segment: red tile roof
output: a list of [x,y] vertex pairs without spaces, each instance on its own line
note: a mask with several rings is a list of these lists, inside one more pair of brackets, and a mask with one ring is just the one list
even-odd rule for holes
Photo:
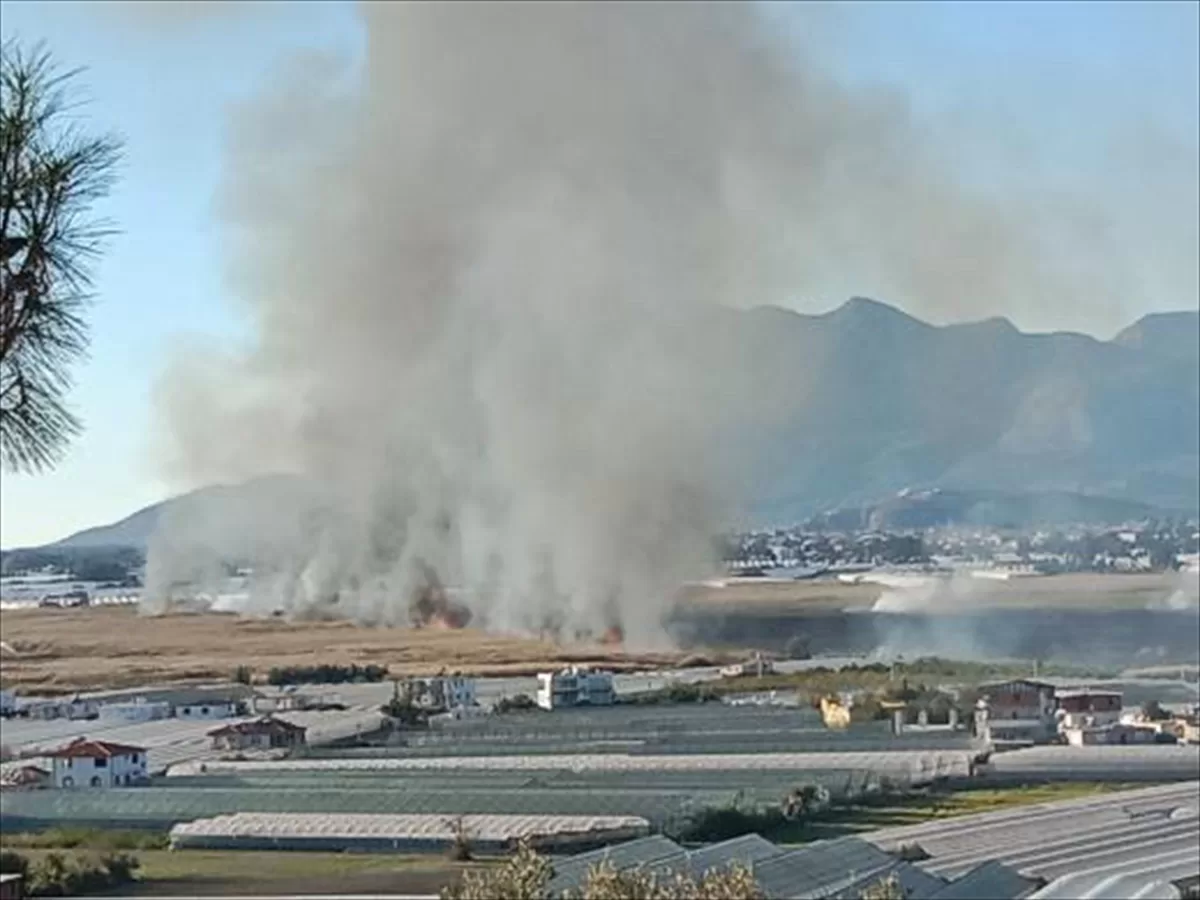
[[38,781],[49,777],[50,773],[44,769],[34,765],[26,765],[5,773],[1,780],[6,783],[11,784],[18,784],[34,783]]
[[146,754],[146,748],[97,740],[89,740],[81,736],[68,744],[45,755],[56,758],[107,758],[135,754]]
[[251,734],[277,732],[282,731],[286,732],[299,733],[306,732],[305,728],[282,719],[266,716],[259,719],[247,722],[232,723],[209,731],[208,736],[213,737],[231,734]]

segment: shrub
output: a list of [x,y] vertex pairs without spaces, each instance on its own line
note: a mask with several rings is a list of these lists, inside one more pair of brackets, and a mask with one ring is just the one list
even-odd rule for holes
[[312,666],[273,667],[268,671],[267,682],[273,686],[282,686],[307,683],[328,684],[375,682],[381,681],[388,675],[387,667],[370,664],[361,667],[356,664],[345,665],[327,664],[319,664]]
[[512,697],[501,697],[494,707],[494,712],[501,714],[512,712],[531,710],[537,708],[536,702],[526,694],[522,693],[518,693]]
[[458,816],[452,824],[453,839],[447,855],[451,861],[466,862],[472,860],[472,851],[470,837],[466,827],[464,817]]
[[65,896],[104,890],[129,884],[134,878],[134,873],[139,866],[138,858],[124,853],[113,853],[98,857],[91,854],[67,855],[53,850],[28,867],[28,892],[30,897],[45,896]]
[[27,874],[29,867],[29,860],[21,854],[11,850],[5,849],[0,851],[0,874],[19,874],[23,876]]
[[[686,876],[664,876],[644,869],[617,873],[607,863],[589,870],[580,889],[566,892],[563,896],[572,900],[760,900],[765,897],[747,868],[735,865],[723,870],[711,870],[698,881]],[[551,900],[547,887],[553,875],[551,863],[523,842],[513,856],[499,867],[477,872],[465,872],[459,883],[441,891],[442,900]]]
[[752,833],[769,834],[783,827],[788,822],[784,812],[781,808],[742,805],[736,801],[725,806],[705,807],[690,816],[678,830],[677,840],[687,843],[713,843]]
[[651,870],[641,869],[619,872],[606,863],[590,869],[579,892],[567,892],[564,896],[572,900],[759,900],[765,896],[748,869],[735,863],[726,869],[716,869],[708,871],[698,880],[684,874],[662,875]]
[[169,835],[162,831],[123,829],[106,829],[75,827],[57,827],[37,832],[9,834],[3,839],[9,847],[36,849],[86,849],[100,851],[145,850],[166,849],[169,845]]
[[239,665],[235,670],[233,677],[234,682],[246,685],[251,685],[253,681],[253,671],[249,666],[243,665]]
[[927,860],[931,858],[931,854],[922,847],[919,843],[915,842],[901,845],[893,854],[899,859],[906,862],[918,862]]
[[907,900],[907,893],[899,881],[893,874],[866,887],[860,895],[860,900]]
[[442,900],[544,900],[548,897],[546,887],[553,874],[550,862],[534,851],[527,844],[521,843],[513,856],[498,867],[479,872],[465,872],[458,884],[444,889],[441,893]]
[[1152,699],[1142,706],[1142,713],[1146,720],[1151,721],[1163,721],[1171,719],[1171,715],[1168,711],[1164,710],[1157,700]]
[[140,868],[140,862],[137,857],[127,853],[119,852],[108,854],[102,857],[100,861],[102,866],[108,873],[110,885],[115,886],[126,884],[134,880],[136,870]]

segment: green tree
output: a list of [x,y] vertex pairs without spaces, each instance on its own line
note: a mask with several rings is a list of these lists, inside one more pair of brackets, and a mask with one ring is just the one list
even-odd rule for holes
[[11,470],[40,471],[57,463],[81,425],[64,401],[71,382],[70,366],[87,352],[88,330],[84,312],[90,298],[91,268],[113,231],[107,222],[92,215],[92,206],[112,189],[121,152],[121,141],[113,135],[90,136],[80,128],[70,90],[79,70],[62,71],[40,43],[28,51],[13,38],[0,45],[0,464]]

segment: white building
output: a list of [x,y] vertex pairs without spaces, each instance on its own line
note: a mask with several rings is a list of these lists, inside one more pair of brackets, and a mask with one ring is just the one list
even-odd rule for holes
[[146,780],[148,771],[147,752],[145,748],[88,739],[81,737],[47,756],[52,763],[51,782],[59,788],[94,787],[110,787],[136,784]]
[[549,710],[566,707],[612,705],[615,701],[612,673],[572,666],[557,672],[539,673],[536,702],[539,707]]
[[233,717],[238,714],[238,703],[234,700],[214,697],[205,699],[190,700],[173,704],[174,714],[177,718],[197,720],[213,720]]
[[467,709],[476,707],[476,684],[474,679],[456,675],[441,675],[429,678],[417,678],[407,679],[403,684],[403,691],[413,704],[421,709],[439,712]]
[[169,718],[172,712],[172,708],[170,704],[164,701],[149,701],[140,697],[130,702],[104,704],[99,707],[99,721],[107,723],[137,723]]
[[30,700],[24,703],[22,709],[28,717],[41,720],[64,718],[77,720],[97,718],[100,704],[95,699],[86,699],[77,696],[68,700],[57,698]]
[[452,709],[472,707],[476,705],[476,684],[474,679],[456,675],[446,678],[444,690],[448,708]]

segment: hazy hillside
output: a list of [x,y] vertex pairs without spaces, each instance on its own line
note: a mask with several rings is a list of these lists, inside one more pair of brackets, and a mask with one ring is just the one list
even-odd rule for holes
[[1200,501],[1200,315],[1194,312],[1147,317],[1110,343],[1073,333],[1024,334],[1002,319],[937,328],[874,301],[855,299],[827,315],[807,316],[776,309],[757,309],[744,318],[739,337],[757,347],[756,391],[769,391],[775,408],[762,439],[748,442],[742,461],[753,477],[750,493],[754,518],[795,522],[831,507],[869,504],[907,487],[1093,494],[1174,509],[1196,510]]
[[[760,522],[798,522],[826,510],[868,507],[906,488],[942,488],[958,492],[991,491],[987,502],[1001,518],[1080,512],[1086,519],[1121,517],[1149,507],[1195,512],[1200,503],[1200,312],[1148,315],[1106,342],[1074,333],[1023,334],[1004,318],[937,328],[882,303],[856,297],[829,314],[810,316],[772,307],[728,314],[730,344],[752,362],[729,393],[748,416],[729,449],[741,476],[748,517]],[[117,523],[81,532],[59,542],[64,546],[144,545],[164,512],[181,517],[212,516],[236,522],[244,511],[260,511],[295,501],[293,481],[263,478],[248,488],[209,488],[142,510]]]

